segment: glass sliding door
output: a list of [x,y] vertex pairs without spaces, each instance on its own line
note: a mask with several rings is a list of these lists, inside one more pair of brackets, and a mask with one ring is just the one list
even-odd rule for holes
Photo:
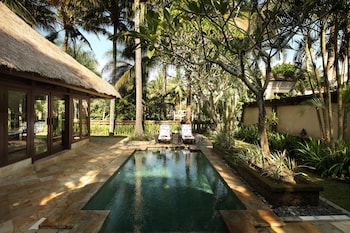
[[82,136],[83,138],[88,136],[89,134],[89,105],[87,100],[86,99],[82,99],[81,102],[82,102],[81,107],[82,107],[81,110],[82,114],[81,115],[81,119],[82,125],[81,123],[82,132]]
[[34,98],[34,114],[35,112],[34,121],[34,154],[36,155],[48,153],[48,143],[49,131],[48,127],[49,111],[49,94],[37,94]]
[[81,129],[80,112],[80,103],[79,99],[75,98],[73,98],[73,126],[72,128],[73,140],[79,140],[81,137]]
[[7,149],[8,155],[7,162],[10,162],[22,159],[28,156],[27,149],[27,93],[23,91],[8,91],[7,115],[8,113],[7,122],[8,135],[7,142]]
[[52,147],[53,151],[56,151],[60,150],[64,147],[63,142],[63,138],[65,129],[66,101],[65,97],[63,96],[58,96],[54,95],[52,99],[52,114],[51,118],[52,132]]
[[35,114],[34,119],[34,151],[35,159],[38,159],[42,157],[64,149],[65,126],[66,122],[66,98],[64,95],[60,95],[49,93],[44,94],[36,94],[34,98],[34,110]]

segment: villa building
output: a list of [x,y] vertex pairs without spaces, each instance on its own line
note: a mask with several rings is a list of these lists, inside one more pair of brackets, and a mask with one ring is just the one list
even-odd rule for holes
[[55,45],[43,37],[7,8],[4,4],[0,3],[0,118],[0,173],[7,169],[14,170],[25,166],[45,157],[65,149],[71,149],[75,144],[89,139],[90,98],[116,98],[120,97],[114,87],[78,62]]

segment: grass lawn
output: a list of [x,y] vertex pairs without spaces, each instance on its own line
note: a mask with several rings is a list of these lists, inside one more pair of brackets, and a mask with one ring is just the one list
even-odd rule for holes
[[348,211],[350,211],[350,182],[348,181],[344,181],[336,179],[328,178],[323,178],[319,176],[312,173],[307,173],[310,178],[313,182],[317,183],[323,186],[324,190],[319,194],[323,197],[341,207]]

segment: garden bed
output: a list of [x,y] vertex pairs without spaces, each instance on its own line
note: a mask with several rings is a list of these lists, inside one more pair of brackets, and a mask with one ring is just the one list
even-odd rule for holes
[[232,162],[231,160],[226,160],[248,184],[253,188],[261,195],[272,205],[276,207],[281,206],[298,206],[313,205],[315,206],[319,204],[319,193],[323,190],[322,186],[313,183],[300,176],[296,176],[296,184],[282,183],[278,183],[267,177],[261,175],[261,173],[247,164],[243,162],[239,161]]

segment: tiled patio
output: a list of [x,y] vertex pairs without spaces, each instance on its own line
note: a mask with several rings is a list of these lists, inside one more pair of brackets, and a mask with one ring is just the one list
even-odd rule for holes
[[[85,211],[80,210],[105,181],[118,169],[135,149],[146,149],[151,143],[130,142],[116,138],[92,138],[91,142],[77,149],[62,152],[52,157],[38,161],[26,170],[0,178],[0,233],[15,232],[98,232],[108,211]],[[236,194],[247,207],[248,211],[223,211],[222,215],[231,232],[241,233],[256,232],[279,232],[287,233],[292,232],[305,233],[316,232],[333,233],[350,232],[350,221],[346,215],[341,219],[324,218],[317,221],[305,219],[300,219],[296,222],[284,222],[273,214],[232,172],[219,157],[212,152],[210,145],[203,140],[199,140],[195,146],[202,150]],[[38,231],[33,224],[40,220],[44,220]],[[152,142],[152,147],[159,146]]]

